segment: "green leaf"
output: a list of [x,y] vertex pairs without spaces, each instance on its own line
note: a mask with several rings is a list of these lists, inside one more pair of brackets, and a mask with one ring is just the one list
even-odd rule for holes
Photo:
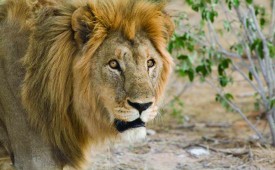
[[228,32],[231,30],[231,25],[229,21],[225,20],[223,24],[225,30]]
[[228,93],[227,92],[224,96],[228,101],[232,101],[234,98],[232,94]]
[[232,111],[232,109],[228,102],[228,101],[232,101],[234,98],[232,94],[228,93],[224,94],[223,96],[219,94],[216,94],[215,100],[217,101],[215,102],[219,102],[226,110],[231,111]]
[[181,40],[190,40],[188,41],[192,40],[192,38],[190,34],[191,33],[185,32],[181,38],[183,39]]
[[193,82],[195,75],[195,73],[193,69],[190,69],[186,71],[187,74],[189,78],[190,82]]
[[250,80],[253,81],[253,75],[250,70],[248,74]]
[[247,0],[246,1],[248,4],[252,4],[253,2],[253,0]]
[[179,75],[183,77],[188,76],[188,77],[191,82],[193,81],[195,77],[195,73],[193,69],[193,65],[189,56],[185,55],[180,55],[176,58],[181,62],[181,64],[180,68],[179,66],[177,70],[179,74]]
[[253,18],[247,18],[246,21],[246,27],[252,30],[252,31],[256,31],[256,27],[252,19]]
[[186,1],[188,5],[193,5],[193,0],[186,0]]
[[262,6],[256,5],[254,5],[255,10],[255,14],[256,16],[260,15],[260,16],[264,17],[266,13],[266,9]]
[[260,111],[260,105],[261,107],[260,102],[260,101],[261,100],[257,99],[256,100],[254,103],[254,108],[256,111]]
[[270,56],[271,58],[275,58],[275,45],[274,45],[271,43],[266,44],[268,45]]
[[173,42],[170,42],[168,45],[168,52],[171,53],[172,53],[174,46],[173,47]]
[[214,5],[215,4],[218,4],[219,0],[213,0]]
[[224,73],[224,69],[220,63],[218,66],[218,73],[221,77]]
[[219,82],[222,87],[226,87],[230,81],[228,77],[224,75],[223,76],[219,76]]
[[204,77],[209,76],[212,71],[212,67],[211,69],[212,63],[209,59],[203,59],[202,62],[202,64],[198,65],[200,66],[197,66],[195,70],[196,70],[196,74],[197,73]]
[[266,22],[267,21],[263,18],[260,18],[260,24],[261,28],[263,28]]
[[182,69],[178,69],[180,70],[177,70],[178,74],[182,77],[185,77],[186,75],[186,70]]
[[189,52],[193,52],[195,49],[194,43],[192,42],[190,42],[186,44],[186,47]]
[[231,11],[232,8],[232,4],[233,5],[231,0],[227,0],[226,2],[228,3],[228,7]]
[[275,104],[275,97],[271,98],[273,99],[270,99],[269,104],[270,102],[270,109],[274,108]]
[[192,9],[197,12],[199,11],[199,6],[197,5],[192,5]]
[[186,55],[181,55],[177,57],[177,59],[182,60],[189,60],[189,57]]
[[230,49],[230,50],[234,50],[235,53],[236,51],[239,55],[243,55],[244,54],[243,50],[244,52],[243,45],[241,44],[235,44],[231,46]]
[[201,13],[201,15],[202,19],[207,21],[208,20],[209,20],[213,23],[215,19],[215,17],[219,16],[218,15],[217,11],[216,11],[212,9],[213,10],[203,9]]
[[239,0],[233,0],[233,4],[235,7],[239,7],[240,3]]
[[225,70],[229,68],[229,64],[232,63],[231,59],[227,59],[229,58],[221,60],[220,64],[218,66],[218,72],[220,76],[225,76],[226,75]]
[[192,68],[186,69],[187,68],[182,68],[178,70],[177,70],[179,74],[179,75],[183,77],[188,76],[190,82],[192,82],[193,81],[195,77],[195,73],[193,69]]
[[262,40],[258,39],[255,39],[250,48],[251,48],[251,52],[253,50],[258,53],[259,56],[262,60],[264,57],[263,44]]
[[209,75],[209,71],[208,71],[206,66],[204,65],[200,65],[196,67],[196,72],[202,74],[203,77],[207,77],[205,76]]
[[211,19],[209,20],[213,23],[215,19],[216,16],[217,18],[218,14],[216,11],[212,10],[209,14],[208,19]]
[[224,68],[228,68],[230,63],[232,63],[231,59],[227,58],[227,59],[222,60],[222,64]]
[[243,48],[242,44],[238,44],[236,47],[236,50],[239,55],[243,55]]

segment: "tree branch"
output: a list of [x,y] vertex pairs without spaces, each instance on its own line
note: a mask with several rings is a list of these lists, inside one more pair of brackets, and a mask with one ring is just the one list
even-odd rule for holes
[[273,116],[275,113],[275,108],[272,109],[268,112],[266,116],[269,123],[270,129],[272,136],[272,144],[275,148],[275,121],[273,117]]
[[275,32],[275,0],[272,0],[272,9],[271,22],[269,30],[269,34],[271,37],[270,36],[270,41],[273,42],[274,38],[275,34],[274,36]]
[[269,91],[269,96],[272,97],[273,95],[273,91],[275,88],[275,75],[272,64],[272,61],[270,57],[269,49],[267,44],[267,40],[265,36],[263,34],[260,28],[259,24],[255,15],[254,7],[253,6],[249,6],[249,9],[251,13],[253,21],[256,27],[256,30],[259,36],[262,41],[263,45],[263,49],[264,55],[265,55],[263,60],[265,61],[266,65],[266,67],[267,79],[266,79]]

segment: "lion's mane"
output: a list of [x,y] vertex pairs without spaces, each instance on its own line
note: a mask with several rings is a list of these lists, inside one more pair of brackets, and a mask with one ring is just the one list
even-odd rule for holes
[[[19,3],[20,7],[14,4],[18,8],[27,8],[29,17],[26,19],[31,31],[27,52],[23,59],[23,65],[26,72],[22,88],[22,102],[28,113],[29,119],[33,128],[40,132],[52,146],[55,157],[64,164],[68,164],[75,167],[79,167],[85,160],[85,151],[91,143],[96,142],[93,138],[87,136],[88,132],[79,115],[75,113],[75,106],[76,102],[90,103],[96,103],[96,98],[91,90],[91,83],[97,83],[90,80],[90,61],[95,51],[104,41],[109,32],[119,31],[130,40],[133,39],[138,32],[142,31],[146,33],[156,49],[160,53],[164,64],[164,68],[159,81],[157,89],[157,97],[160,98],[166,84],[172,61],[170,56],[166,50],[166,44],[173,30],[173,25],[163,11],[163,4],[153,2],[144,0],[91,0],[90,2],[82,1],[75,1],[69,2],[63,1],[35,8],[32,3]],[[74,78],[81,80],[78,89],[74,85]],[[78,100],[74,99],[74,93],[78,93],[78,96],[82,96],[82,100]],[[91,124],[98,124],[101,122],[91,122]],[[103,139],[105,134],[94,134],[101,135]]]

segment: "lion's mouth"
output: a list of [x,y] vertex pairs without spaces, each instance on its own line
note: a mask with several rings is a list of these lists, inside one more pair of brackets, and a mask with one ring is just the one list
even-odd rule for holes
[[121,120],[115,119],[114,123],[117,130],[122,133],[123,132],[129,129],[141,127],[145,127],[145,123],[139,118],[135,120],[130,122],[126,122]]

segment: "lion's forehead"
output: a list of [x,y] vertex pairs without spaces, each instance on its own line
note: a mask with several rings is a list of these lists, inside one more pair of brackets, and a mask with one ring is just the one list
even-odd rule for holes
[[149,49],[149,47],[145,45],[140,45],[136,48],[130,48],[126,46],[117,46],[115,50],[115,56],[119,59],[126,61],[134,59],[137,60],[136,62],[139,60],[144,60],[150,58],[153,54]]
[[134,39],[130,41],[125,38],[118,33],[114,33],[108,36],[108,37],[102,45],[102,49],[101,51],[105,53],[107,58],[108,57],[113,57],[115,56],[119,58],[117,59],[123,59],[123,57],[132,57],[140,59],[145,59],[151,57],[149,56],[153,56],[157,57],[158,55],[157,51],[156,50],[148,38],[142,34],[141,34]]

